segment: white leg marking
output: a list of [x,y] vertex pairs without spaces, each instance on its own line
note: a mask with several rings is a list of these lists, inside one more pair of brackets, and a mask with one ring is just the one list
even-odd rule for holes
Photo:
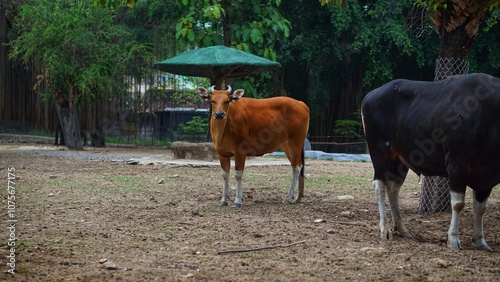
[[222,174],[224,182],[223,187],[223,195],[221,200],[219,203],[220,206],[226,206],[228,205],[229,191],[229,173],[228,173],[224,171],[223,172]]
[[241,171],[236,170],[235,173],[235,177],[237,181],[236,195],[235,200],[232,207],[239,208],[242,206],[242,180],[243,172]]
[[382,239],[392,239],[392,233],[390,229],[389,223],[387,221],[385,204],[386,190],[386,185],[380,180],[374,180],[373,183],[378,199],[379,211],[380,218],[379,227],[380,235]]
[[487,244],[484,238],[483,223],[483,216],[487,206],[487,199],[481,203],[477,201],[474,194],[473,200],[474,220],[474,229],[473,242],[476,248],[478,249],[492,251],[492,250]]
[[292,178],[292,182],[287,197],[283,203],[285,204],[289,204],[293,203],[294,193],[295,188],[297,184],[300,174],[300,172],[302,168],[301,164],[300,166],[293,167]]
[[405,226],[402,220],[402,215],[400,210],[399,201],[399,195],[400,189],[402,185],[394,181],[388,181],[387,186],[388,189],[387,194],[389,200],[393,222],[394,231],[397,231],[402,237],[412,238],[413,236]]
[[456,250],[461,249],[461,246],[459,238],[459,216],[464,207],[465,197],[465,193],[450,192],[451,197],[451,201],[452,215],[450,226],[448,232],[448,242],[447,244],[450,249]]

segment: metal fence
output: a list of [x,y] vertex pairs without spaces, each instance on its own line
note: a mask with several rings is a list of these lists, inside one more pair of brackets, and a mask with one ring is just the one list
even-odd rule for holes
[[[450,197],[450,187],[448,178],[436,176],[430,176],[428,177],[424,176],[422,180],[422,191],[418,211],[422,214],[443,212],[451,210]],[[467,74],[469,70],[469,63],[467,59],[455,58],[438,58],[436,61],[435,77],[434,81],[439,81],[445,79],[450,76],[456,75]]]
[[308,136],[308,139],[311,145],[311,150],[317,150],[326,152],[331,153],[337,153],[360,154],[367,154],[367,149],[365,140],[360,137],[352,136]]

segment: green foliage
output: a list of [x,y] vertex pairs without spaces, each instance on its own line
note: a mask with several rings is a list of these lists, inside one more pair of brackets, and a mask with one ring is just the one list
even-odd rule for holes
[[130,8],[134,7],[135,3],[135,0],[94,0],[94,5],[100,7],[111,7],[115,9],[116,11],[121,5],[125,5]]
[[339,5],[342,9],[346,7],[348,3],[348,0],[319,0],[322,6],[325,5],[331,6],[332,5]]
[[441,8],[444,9],[448,8],[447,7],[447,5],[446,1],[432,0],[415,0],[415,5],[423,7],[428,8],[433,11]]
[[470,68],[469,73],[482,72],[490,74],[497,77],[500,77],[500,25],[497,23],[500,18],[500,10],[498,9],[493,11],[491,17],[486,22],[483,32],[480,32],[476,38],[474,44],[471,49],[469,57]]
[[[421,41],[410,32],[401,32],[408,29],[408,21],[407,16],[412,6],[406,1],[379,1],[378,3],[362,7],[356,6],[363,9],[361,19],[362,23],[359,27],[359,32],[353,39],[353,41],[349,47],[354,53],[363,53],[365,62],[367,66],[367,71],[363,81],[364,85],[367,86],[378,81],[387,81],[394,78],[394,64],[399,58],[405,60],[412,58],[418,66],[422,66],[424,58]],[[431,28],[426,30],[428,36],[432,32]]]
[[339,135],[341,136],[350,137],[354,137],[358,138],[363,137],[362,130],[362,125],[361,121],[357,120],[336,120],[335,123],[334,133]]
[[[283,17],[279,9],[282,0],[201,0],[177,0],[183,16],[176,23],[176,38],[192,47],[206,47],[216,45],[226,45],[276,61],[281,59],[275,47],[276,41],[282,41],[289,37],[291,30],[291,22]],[[245,80],[245,89],[250,97],[254,96],[266,97],[274,94],[274,91],[264,91],[273,88],[270,81],[271,73],[253,74]],[[264,93],[259,95],[256,93]]]
[[33,60],[40,63],[42,68],[42,76],[48,83],[47,92],[51,93],[56,101],[66,101],[77,104],[84,98],[94,101],[101,98],[108,93],[123,92],[125,88],[122,78],[127,68],[126,62],[135,55],[142,53],[143,45],[130,40],[130,33],[121,25],[115,24],[116,13],[113,9],[96,7],[91,0],[83,1],[41,0],[36,1],[36,5],[30,4],[21,6],[15,26],[18,31],[18,37],[10,43],[11,48],[10,57],[19,59],[26,63]]
[[[185,40],[195,46],[204,47],[223,44],[223,37],[227,36],[231,45],[239,49],[273,60],[277,60],[277,53],[273,48],[275,41],[289,37],[291,26],[290,22],[281,15],[278,9],[281,1],[277,0],[235,0],[231,1],[225,0],[221,1],[211,0],[178,0],[179,4],[184,8],[184,15],[179,20],[176,26],[176,38]],[[224,25],[227,25],[227,34],[224,34]]]
[[175,91],[172,97],[172,102],[176,104],[177,105],[182,105],[186,104],[190,105],[197,104],[197,102],[201,101],[201,99],[196,89],[186,89],[183,91]]
[[196,115],[193,119],[185,123],[180,124],[179,127],[181,132],[188,135],[193,135],[204,134],[207,132],[208,126],[208,120],[205,118],[197,116]]

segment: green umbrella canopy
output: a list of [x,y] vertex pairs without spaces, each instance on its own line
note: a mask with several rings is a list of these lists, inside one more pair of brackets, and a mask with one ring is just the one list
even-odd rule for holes
[[212,47],[201,48],[188,51],[160,62],[156,62],[153,67],[163,71],[186,76],[207,77],[211,79],[211,83],[220,89],[223,81],[227,79],[244,77],[254,72],[262,71],[281,67],[279,63],[242,51],[236,49],[223,46],[210,46]]

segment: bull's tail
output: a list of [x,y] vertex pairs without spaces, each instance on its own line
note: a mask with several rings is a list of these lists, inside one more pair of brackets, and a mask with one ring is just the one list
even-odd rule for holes
[[300,172],[298,188],[298,193],[297,202],[301,202],[300,201],[304,194],[304,189],[305,171],[305,160],[304,162],[305,156],[305,151],[303,147],[301,154],[301,159],[302,167]]

